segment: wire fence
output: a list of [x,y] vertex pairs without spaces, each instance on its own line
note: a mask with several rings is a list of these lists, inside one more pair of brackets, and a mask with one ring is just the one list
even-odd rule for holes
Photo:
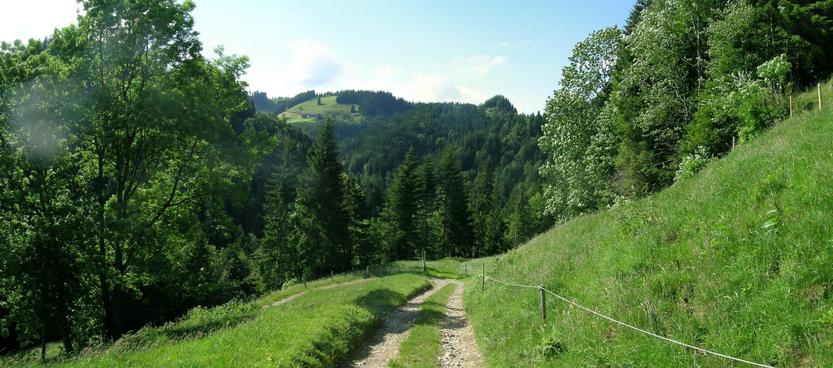
[[632,330],[655,338],[665,342],[673,344],[702,353],[757,367],[770,368],[775,368],[772,366],[735,357],[682,342],[674,339],[651,332],[613,318],[581,304],[575,301],[560,295],[539,285],[526,285],[497,279],[486,275],[484,266],[484,271],[482,277],[481,291],[485,291],[485,281],[488,280],[505,286],[512,287],[533,289],[537,289],[541,291],[541,298],[542,318],[546,321],[546,307],[545,294],[551,295],[557,299],[579,309],[610,322]]

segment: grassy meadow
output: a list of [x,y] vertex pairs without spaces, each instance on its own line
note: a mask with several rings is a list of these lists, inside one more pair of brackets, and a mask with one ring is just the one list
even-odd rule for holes
[[[294,106],[290,108],[286,111],[280,114],[280,117],[287,119],[287,123],[310,123],[318,121],[316,117],[304,117],[304,114],[319,116],[323,118],[334,116],[341,116],[348,120],[352,120],[351,111],[351,105],[339,104],[336,101],[337,97],[333,95],[328,95],[320,97],[321,105],[318,104],[318,98],[314,98]],[[357,113],[359,107],[355,107]]]
[[[176,323],[125,337],[105,350],[86,353],[77,358],[65,361],[53,359],[49,365],[63,367],[227,367],[236,366],[259,367],[328,367],[346,356],[348,352],[362,342],[366,335],[375,330],[382,314],[404,303],[407,299],[430,286],[421,276],[401,274],[330,288],[308,288],[305,294],[285,304],[263,309],[260,302],[234,303],[206,310],[196,309]],[[18,361],[8,358],[0,362],[2,366],[37,365],[36,361]]]
[[[545,287],[617,319],[666,336],[737,357],[779,367],[833,367],[833,224],[833,93],[828,82],[824,113],[798,111],[795,117],[777,124],[751,143],[740,146],[696,175],[652,196],[571,220],[505,255],[486,261],[486,273],[500,279]],[[619,327],[556,300],[548,300],[549,323],[541,323],[538,291],[507,287],[487,282],[485,294],[480,292],[480,278],[472,278],[464,301],[485,358],[491,367],[537,366],[542,367],[726,367],[741,366],[723,359],[699,354]],[[817,110],[815,90],[797,97],[802,110]]]

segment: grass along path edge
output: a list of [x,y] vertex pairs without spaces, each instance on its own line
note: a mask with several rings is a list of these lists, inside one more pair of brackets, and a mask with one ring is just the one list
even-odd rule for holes
[[421,304],[451,281],[440,279],[432,279],[432,289],[411,299],[404,305],[384,317],[382,324],[370,338],[366,340],[361,348],[354,351],[350,359],[346,360],[342,367],[384,367],[399,355],[399,349],[401,344],[407,337],[414,322],[418,317]]
[[375,330],[383,316],[430,286],[422,277],[407,274],[387,277],[337,288],[309,290],[304,296],[273,308],[261,309],[254,318],[235,327],[222,330],[200,338],[183,340],[133,351],[111,351],[67,361],[59,366],[78,367],[171,367],[190,366],[213,367],[241,366],[300,367],[330,367],[339,363],[370,334]]

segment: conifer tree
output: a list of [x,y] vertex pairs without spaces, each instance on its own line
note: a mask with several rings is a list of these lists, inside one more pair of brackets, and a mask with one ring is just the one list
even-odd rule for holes
[[501,217],[500,210],[497,205],[497,196],[496,187],[494,184],[494,172],[490,169],[487,163],[482,164],[474,181],[469,205],[472,216],[472,221],[476,243],[476,253],[471,256],[479,256],[487,254],[493,254],[503,249],[503,243],[504,223]]
[[[296,205],[295,215],[300,217],[297,223],[301,224],[301,231],[315,231],[312,229],[320,229],[321,244],[308,244],[319,250],[314,258],[310,276],[317,276],[331,271],[340,272],[350,269],[352,257],[352,246],[349,227],[352,220],[347,201],[342,165],[339,159],[338,146],[332,124],[328,121],[321,129],[311,149],[308,168],[305,174]],[[300,235],[304,242],[311,242],[316,235],[308,232]]]
[[472,256],[474,252],[474,239],[470,214],[468,206],[468,198],[465,188],[465,183],[461,171],[458,167],[453,156],[447,155],[443,160],[440,171],[439,206],[442,230],[441,249],[447,256]]
[[396,259],[407,259],[413,256],[418,252],[419,239],[417,219],[419,200],[420,195],[417,190],[418,185],[417,180],[416,163],[413,157],[413,152],[409,151],[396,173],[387,194],[385,211],[383,215],[389,223],[390,235],[390,242],[388,246],[389,258]]
[[437,215],[436,207],[437,183],[436,170],[432,160],[428,158],[421,164],[417,170],[417,185],[418,203],[416,219],[418,236],[417,239],[418,244],[417,249],[426,251],[428,256],[432,257],[436,255],[436,246],[439,232],[437,227],[433,226],[432,219]]
[[261,280],[261,286],[266,290],[278,288],[282,285],[284,281],[297,273],[295,267],[297,260],[297,253],[289,242],[289,233],[291,229],[289,219],[294,189],[288,184],[285,176],[287,172],[286,157],[281,168],[275,171],[271,177],[265,203],[265,213],[264,220],[265,224],[264,233],[257,252],[257,262]]

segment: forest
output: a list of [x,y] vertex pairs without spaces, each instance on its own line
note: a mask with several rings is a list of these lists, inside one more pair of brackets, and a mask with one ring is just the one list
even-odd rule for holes
[[300,282],[397,260],[454,257],[474,258],[502,253],[559,223],[660,191],[755,137],[789,113],[788,96],[831,76],[833,65],[833,0],[809,1],[779,0],[638,0],[624,26],[598,30],[576,45],[542,114],[522,114],[502,95],[479,104],[410,102],[383,91],[333,91],[339,103],[357,105],[364,119],[360,124],[335,120],[304,126],[289,124],[277,115],[297,104],[323,95],[313,91],[276,99],[249,89],[243,79],[249,63],[248,57],[225,54],[221,47],[209,58],[193,26],[194,2],[168,0],[84,0],[78,22],[43,39],[0,43],[0,353],[60,340],[66,355],[116,340],[125,333],[173,320],[195,306],[211,306],[254,296]]

